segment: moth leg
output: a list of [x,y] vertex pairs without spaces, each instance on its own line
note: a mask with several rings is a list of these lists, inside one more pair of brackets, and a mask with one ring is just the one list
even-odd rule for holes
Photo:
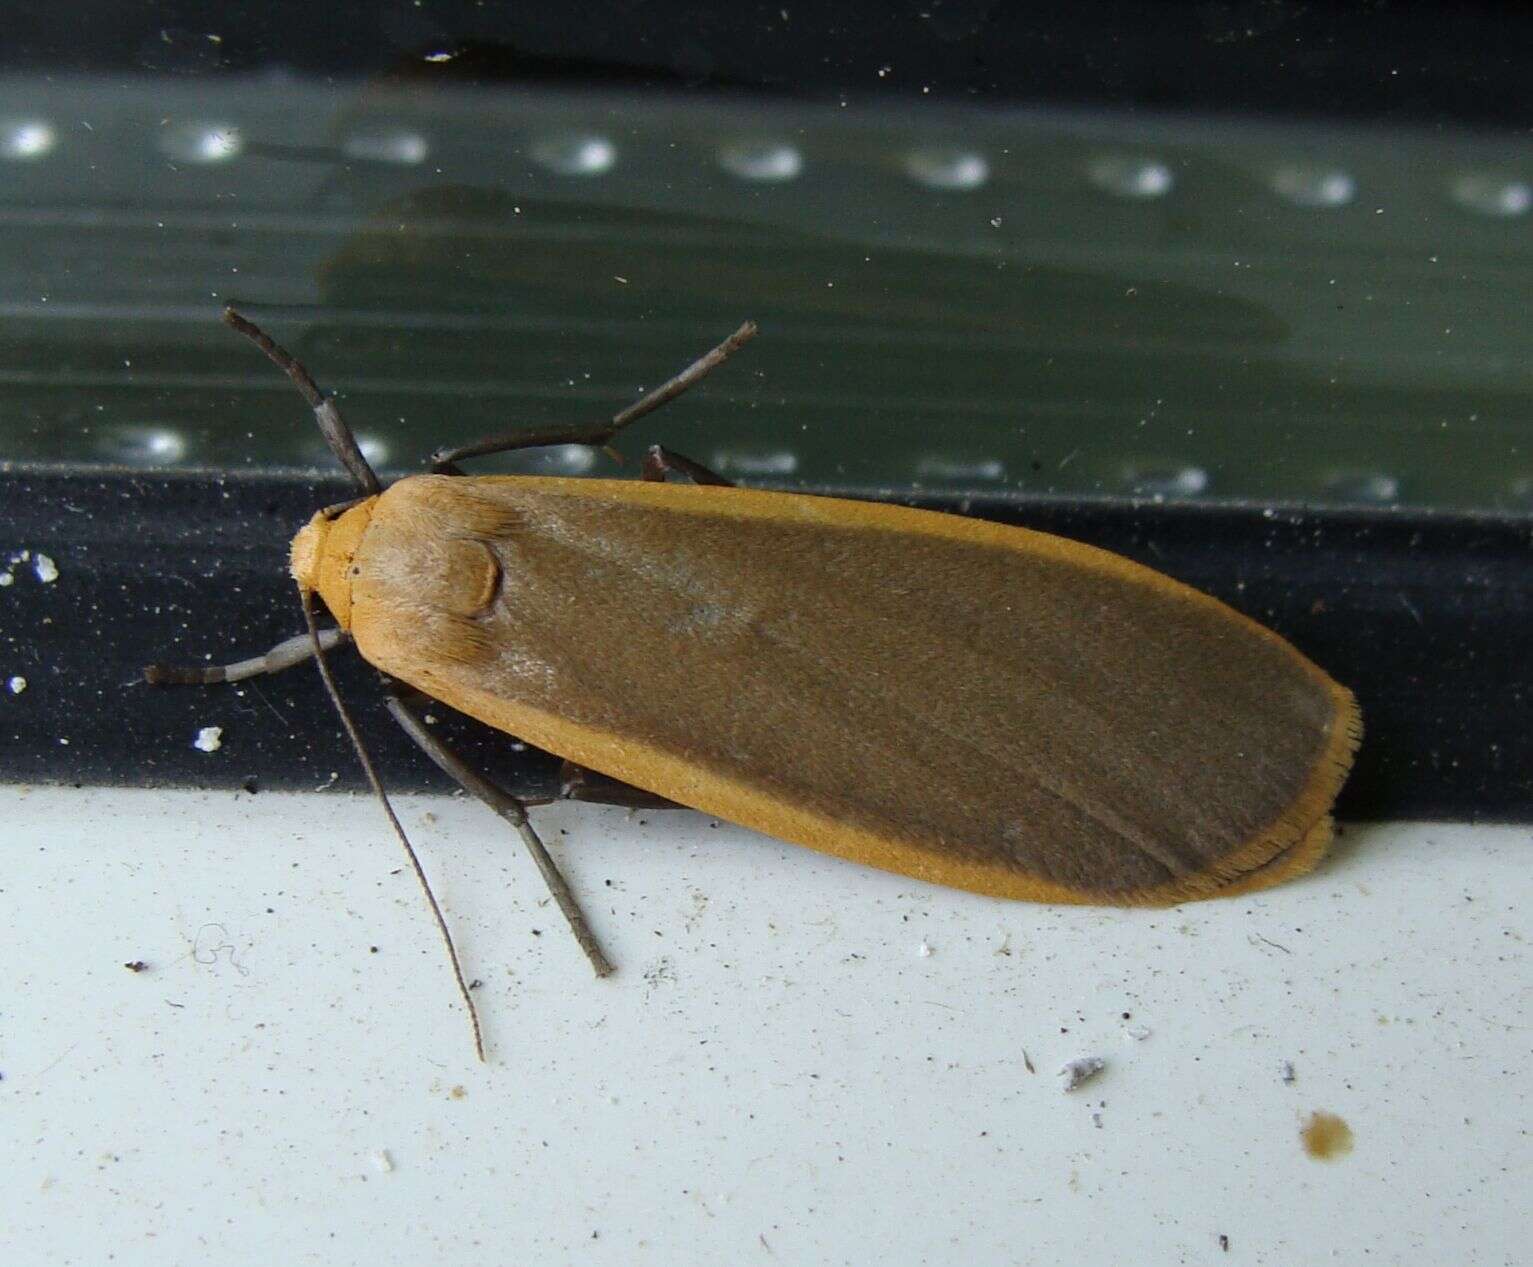
[[561,764],[559,776],[559,798],[580,802],[612,805],[636,809],[675,809],[681,807],[674,802],[640,788],[622,782],[565,759]]
[[688,476],[694,484],[728,487],[735,487],[733,482],[719,475],[696,461],[655,444],[646,452],[641,469],[641,480],[665,482],[669,474],[678,473]]
[[468,792],[480,800],[514,827],[522,838],[551,893],[598,977],[608,976],[614,968],[601,949],[569,887],[528,819],[525,804],[473,770],[431,732],[399,691],[390,682],[384,701],[397,722],[431,760]]
[[[260,656],[219,666],[181,666],[150,664],[142,670],[144,680],[151,685],[174,685],[209,684],[238,681],[257,676],[275,673],[306,661],[314,656],[313,642],[306,633],[285,640]],[[348,640],[350,635],[343,629],[332,628],[319,631],[319,639],[324,650],[328,652]]]
[[[499,790],[526,809],[566,800],[634,809],[681,809],[680,805],[648,791],[620,781],[564,758],[560,763],[555,774],[549,779],[529,778],[522,787],[499,785]],[[429,716],[432,707],[441,708],[440,701],[397,680],[392,680],[392,691],[414,709],[423,711]]]
[[674,399],[693,386],[757,334],[758,326],[748,320],[725,340],[665,383],[617,414],[607,423],[596,426],[566,426],[504,434],[465,445],[438,450],[432,455],[431,469],[438,474],[463,474],[456,464],[465,459],[524,448],[560,444],[579,444],[601,447],[607,445],[623,428]]

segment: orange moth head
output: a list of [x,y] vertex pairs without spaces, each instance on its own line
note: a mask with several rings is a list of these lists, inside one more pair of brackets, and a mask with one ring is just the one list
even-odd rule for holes
[[318,592],[338,624],[344,629],[350,629],[352,561],[362,536],[371,518],[377,499],[376,495],[365,499],[335,518],[320,510],[296,535],[291,546],[290,561],[291,574],[301,589]]

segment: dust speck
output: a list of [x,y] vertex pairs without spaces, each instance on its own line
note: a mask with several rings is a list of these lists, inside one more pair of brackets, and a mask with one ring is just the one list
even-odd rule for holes
[[677,979],[673,963],[669,957],[662,957],[644,971],[643,977],[647,985],[652,989],[667,984],[674,983]]
[[1099,1075],[1106,1068],[1106,1061],[1100,1056],[1088,1056],[1069,1061],[1059,1070],[1062,1091],[1068,1093],[1076,1090]]

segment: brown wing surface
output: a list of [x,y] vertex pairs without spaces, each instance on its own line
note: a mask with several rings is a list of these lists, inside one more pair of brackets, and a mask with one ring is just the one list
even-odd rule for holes
[[379,667],[491,725],[616,778],[789,841],[924,879],[1013,898],[1126,903],[1165,902],[1265,886],[1311,866],[1329,843],[1329,811],[1360,733],[1353,698],[1284,641],[1214,600],[1119,557],[1045,534],[884,505],[741,490],[633,482],[421,477],[396,483],[378,502],[353,560],[352,627],[362,653]]

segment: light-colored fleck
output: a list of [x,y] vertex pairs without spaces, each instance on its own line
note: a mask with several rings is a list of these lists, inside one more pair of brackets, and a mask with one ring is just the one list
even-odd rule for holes
[[221,747],[223,730],[217,726],[200,727],[192,746],[205,753],[211,753],[216,751]]
[[382,1149],[373,1154],[372,1163],[375,1169],[382,1173],[391,1173],[394,1169],[394,1164],[388,1149]]
[[1123,1033],[1125,1038],[1133,1041],[1140,1042],[1149,1038],[1153,1032],[1150,1027],[1140,1024],[1124,1026]]
[[926,958],[931,957],[934,952],[933,948],[927,941],[923,940],[919,945],[916,952],[919,957]]
[[39,580],[44,583],[52,583],[58,579],[59,572],[53,560],[48,555],[39,553],[35,557],[33,565],[36,574]]
[[23,676],[19,675],[14,675],[8,679],[8,687],[12,694],[18,695],[25,691],[28,685],[27,679]]
[[1097,1056],[1076,1058],[1062,1066],[1059,1072],[1061,1080],[1061,1090],[1066,1093],[1073,1092],[1100,1074],[1106,1066],[1106,1060]]

